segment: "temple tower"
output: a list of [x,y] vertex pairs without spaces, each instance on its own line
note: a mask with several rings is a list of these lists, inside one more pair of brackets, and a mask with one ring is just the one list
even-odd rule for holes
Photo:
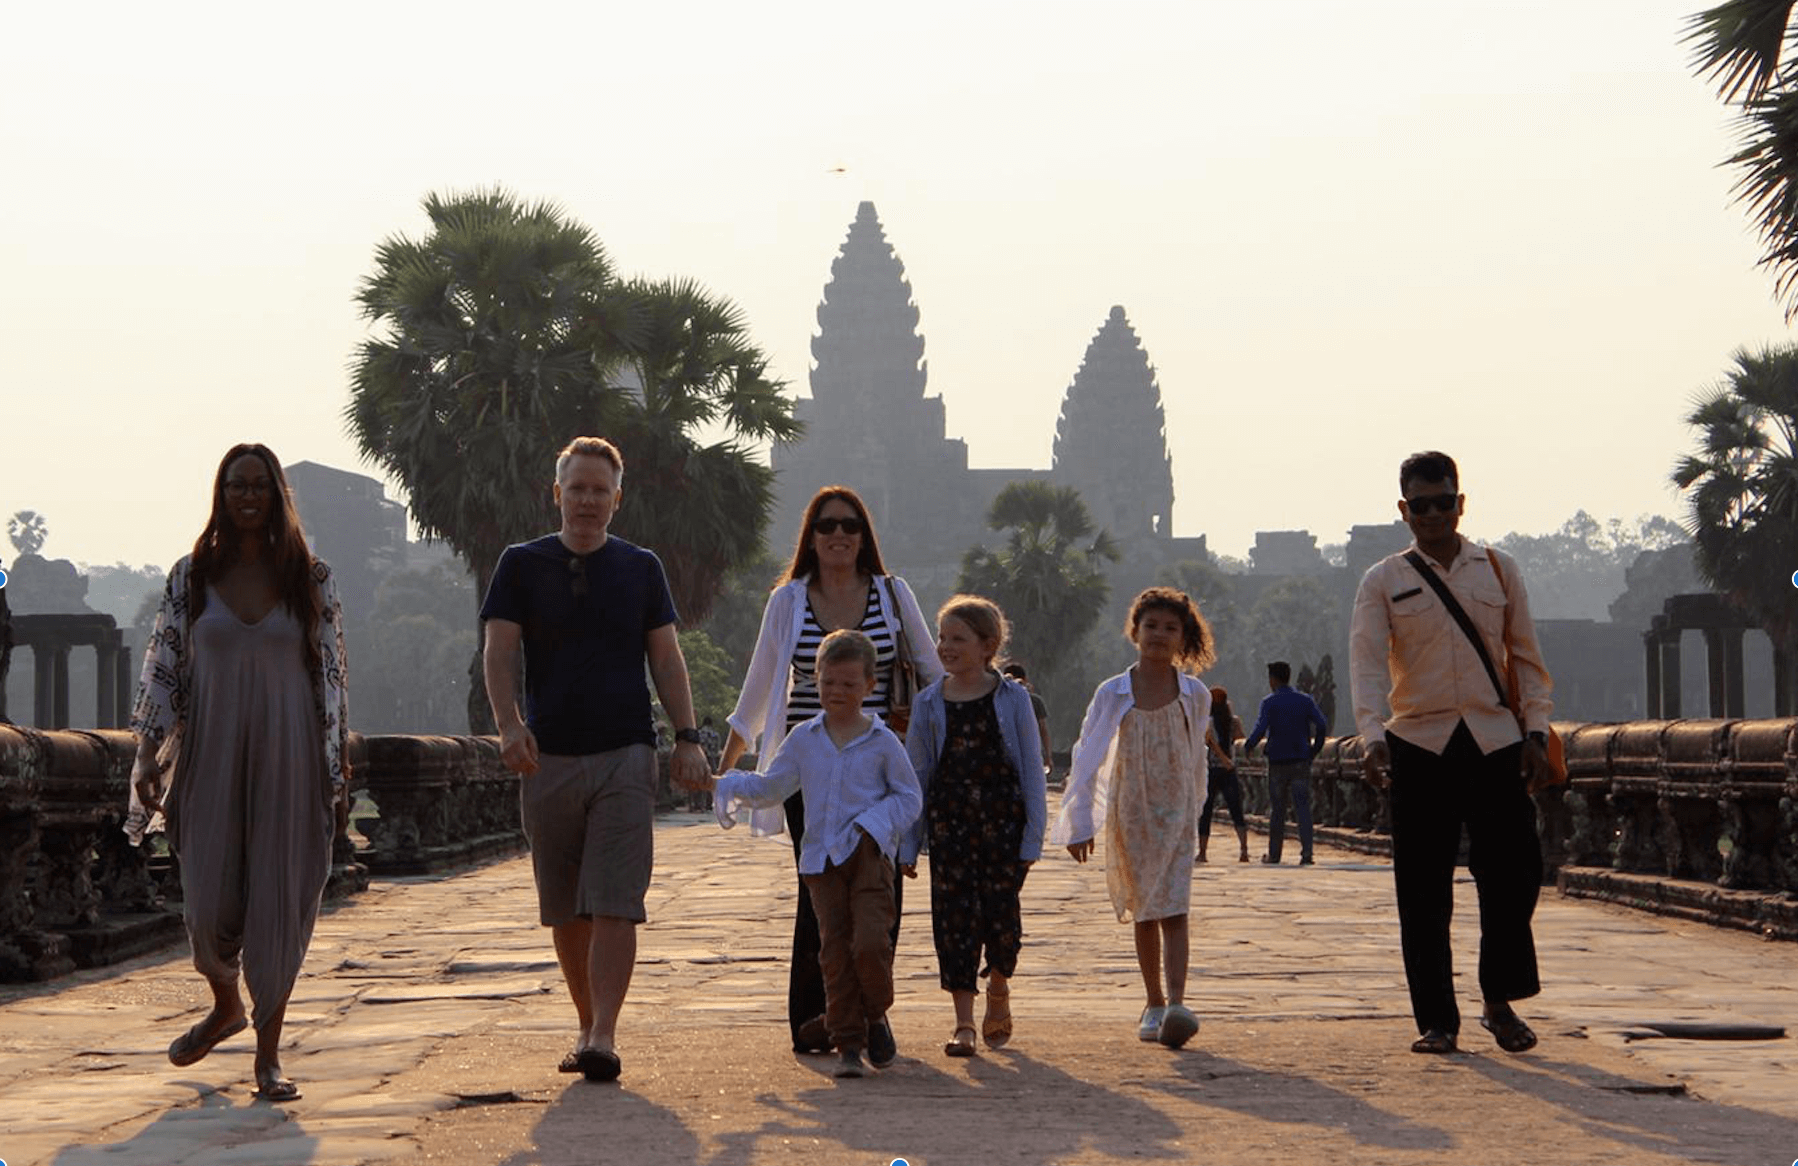
[[1160,390],[1152,366],[1121,306],[1115,306],[1088,347],[1080,367],[1065,395],[1054,444],[1052,476],[1056,482],[1078,489],[1095,522],[1122,542],[1148,537],[1160,540],[1172,538],[1173,487]]
[[821,486],[839,482],[855,487],[873,511],[884,557],[891,563],[918,566],[954,561],[978,537],[980,512],[968,515],[961,489],[967,479],[967,449],[961,439],[948,439],[942,398],[925,395],[927,372],[919,314],[901,260],[887,240],[872,202],[863,201],[835,260],[817,312],[818,332],[812,339],[811,397],[798,399],[794,413],[807,427],[800,442],[774,445],[770,462],[776,471],[778,504],[769,537],[775,557],[785,557],[808,499]]

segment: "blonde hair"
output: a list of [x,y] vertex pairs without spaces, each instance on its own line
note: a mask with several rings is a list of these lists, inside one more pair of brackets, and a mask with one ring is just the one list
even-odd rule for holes
[[1009,638],[1009,624],[998,605],[986,597],[970,594],[957,594],[946,601],[938,611],[937,618],[939,625],[945,618],[956,618],[965,624],[981,641],[983,645],[992,645],[985,662],[990,666],[999,658]]
[[605,438],[586,436],[573,438],[558,454],[556,462],[556,481],[561,482],[568,464],[575,456],[586,456],[595,457],[607,462],[622,476],[624,469],[622,455],[615,445]]
[[877,651],[871,639],[862,632],[851,629],[839,629],[828,634],[820,644],[816,660],[816,666],[820,672],[826,665],[852,660],[860,662],[867,677],[871,680],[875,677],[877,665]]

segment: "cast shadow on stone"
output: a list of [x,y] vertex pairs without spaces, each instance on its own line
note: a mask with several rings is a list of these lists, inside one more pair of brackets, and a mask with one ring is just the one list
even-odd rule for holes
[[999,1146],[1021,1159],[1057,1161],[1076,1155],[1187,1162],[1191,1151],[1176,1144],[1189,1132],[1142,1100],[1073,1076],[1010,1048],[958,1062],[956,1071],[940,1069],[932,1056],[902,1057],[890,1071],[858,1080],[836,1081],[827,1076],[834,1062],[817,1059],[821,1083],[788,1099],[764,1092],[752,1100],[769,1115],[758,1128],[725,1133],[705,1161],[716,1166],[755,1161],[787,1141],[821,1162],[836,1144],[884,1162],[903,1157],[914,1161],[971,1162],[996,1157]]
[[1541,1055],[1539,1051],[1514,1058],[1500,1054],[1460,1058],[1466,1066],[1499,1086],[1555,1107],[1592,1136],[1642,1150],[1689,1161],[1790,1161],[1797,1152],[1792,1118],[1725,1103],[1702,1101],[1689,1096],[1677,1078],[1627,1078],[1584,1064]]
[[699,1140],[676,1113],[616,1084],[592,1084],[578,1078],[571,1080],[551,1102],[531,1132],[532,1147],[505,1158],[499,1166],[589,1166],[596,1162],[623,1162],[641,1166],[696,1162],[699,1154]]
[[1457,1139],[1446,1130],[1412,1121],[1366,1100],[1298,1072],[1271,1070],[1195,1049],[1175,1059],[1169,1079],[1147,1081],[1148,1086],[1177,1097],[1189,1103],[1278,1124],[1310,1124],[1330,1133],[1345,1134],[1361,1145],[1408,1151],[1448,1151],[1457,1148]]
[[260,1144],[274,1151],[262,1159],[303,1166],[313,1162],[320,1142],[286,1108],[256,1099],[247,1087],[233,1094],[194,1082],[180,1082],[196,1092],[195,1103],[172,1106],[140,1131],[121,1142],[66,1146],[50,1162],[50,1166],[160,1166],[171,1163],[208,1160],[216,1154],[231,1150],[242,1156],[247,1145]]

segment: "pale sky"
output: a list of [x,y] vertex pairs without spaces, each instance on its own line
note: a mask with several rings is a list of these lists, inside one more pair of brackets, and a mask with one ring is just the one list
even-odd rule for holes
[[1174,530],[1243,556],[1258,529],[1308,528],[1324,543],[1394,515],[1396,463],[1414,448],[1443,447],[1460,459],[1473,533],[1545,532],[1582,507],[1600,518],[1681,512],[1666,475],[1692,438],[1680,417],[1738,347],[1789,338],[1745,214],[1729,200],[1732,117],[1689,69],[1682,22],[1703,0],[1044,3],[444,3],[172,4],[22,5],[10,10],[0,85],[0,350],[4,350],[0,518],[27,507],[49,517],[48,555],[90,562],[170,563],[192,543],[219,455],[235,440],[265,440],[282,457],[365,471],[342,427],[350,353],[365,331],[350,298],[384,236],[423,232],[422,195],[501,182],[526,199],[550,198],[597,231],[622,274],[691,276],[739,302],[792,390],[804,394],[819,294],[860,199],[873,199],[920,304],[931,381],[975,466],[1047,467],[1061,397],[1111,305],[1123,304],[1159,373],[1175,467]]

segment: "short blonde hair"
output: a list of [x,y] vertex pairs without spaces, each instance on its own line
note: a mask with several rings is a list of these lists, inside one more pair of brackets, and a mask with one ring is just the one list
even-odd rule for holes
[[573,438],[558,454],[556,464],[556,481],[562,481],[568,462],[577,456],[596,457],[609,463],[621,476],[624,470],[622,455],[615,445],[605,438],[586,436]]
[[998,605],[986,597],[970,594],[957,594],[944,603],[937,615],[939,626],[945,618],[955,618],[967,625],[983,643],[992,645],[985,661],[989,666],[1000,656],[1009,638],[1009,624]]
[[877,650],[871,639],[862,632],[852,629],[839,629],[828,634],[820,644],[815,664],[820,671],[825,665],[851,660],[860,662],[868,679],[872,680],[876,676],[877,660]]

